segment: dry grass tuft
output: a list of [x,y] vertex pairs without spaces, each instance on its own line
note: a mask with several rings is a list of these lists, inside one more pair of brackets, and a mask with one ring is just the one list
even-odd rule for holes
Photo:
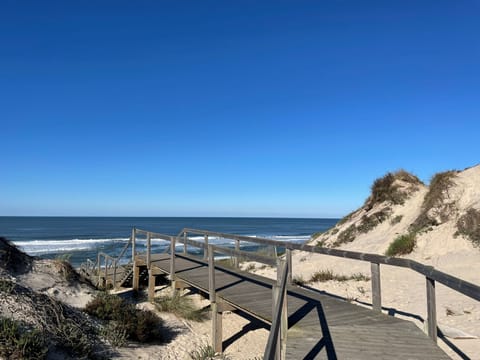
[[348,228],[338,234],[337,239],[333,244],[334,247],[338,246],[342,244],[351,242],[355,240],[357,234],[357,230],[356,226],[353,224],[348,227]]
[[[447,203],[446,204],[445,199],[448,195],[448,190],[454,183],[453,181],[458,172],[456,171],[445,171],[447,172],[438,173],[433,176],[430,183],[428,191],[424,198],[422,206],[422,211],[415,221],[411,224],[410,228],[412,232],[417,232],[424,231],[433,226],[439,225],[438,219],[442,222],[447,221],[453,212],[453,204]],[[431,215],[433,209],[435,214]]]
[[399,181],[415,186],[422,184],[422,183],[416,176],[409,173],[404,170],[400,170],[393,173],[388,173],[384,176],[375,180],[371,189],[371,194],[365,204],[367,210],[371,209],[376,204],[387,202],[396,205],[402,205],[410,194],[410,191],[403,189],[398,182]]
[[192,301],[188,298],[177,293],[172,296],[165,296],[155,299],[155,305],[159,311],[170,312],[182,318],[189,320],[200,322],[208,319],[208,313],[203,309],[199,309],[194,306]]
[[474,245],[480,246],[480,211],[473,208],[469,208],[467,212],[458,219],[457,224],[457,228],[458,230],[456,234],[460,234],[465,236],[471,240]]
[[364,215],[361,219],[360,225],[357,226],[357,230],[361,233],[367,233],[372,230],[378,225],[383,222],[390,217],[391,213],[391,207],[387,207],[370,215]]
[[309,282],[317,282],[336,281],[343,282],[351,280],[358,281],[368,281],[371,279],[368,276],[360,273],[352,274],[354,275],[349,276],[334,274],[332,270],[328,269],[326,270],[321,270],[314,273],[311,278]]

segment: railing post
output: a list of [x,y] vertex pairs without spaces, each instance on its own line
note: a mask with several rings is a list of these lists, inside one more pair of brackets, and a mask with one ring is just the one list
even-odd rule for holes
[[104,256],[105,262],[105,268],[104,273],[105,277],[104,282],[105,280],[105,289],[107,289],[107,284],[108,276],[107,269],[108,269],[107,265],[108,261],[107,256]]
[[372,307],[374,311],[381,312],[382,308],[381,301],[381,285],[380,268],[380,264],[376,263],[371,263],[371,275],[372,297]]
[[277,305],[279,301],[283,300],[281,312],[280,319],[276,319],[278,321],[280,321],[280,325],[277,337],[276,346],[274,351],[275,355],[274,359],[280,359],[282,360],[286,358],[286,339],[288,327],[287,297],[287,291],[285,286],[283,293],[282,290],[282,275],[284,272],[285,267],[287,267],[287,274],[288,272],[288,263],[277,258],[277,281],[272,287],[273,292],[272,311],[272,329],[275,322],[275,317],[277,312]]
[[150,269],[151,261],[151,234],[149,231],[147,234],[147,268]]
[[435,282],[432,278],[426,277],[426,281],[427,303],[427,308],[428,334],[431,339],[437,344],[437,330],[436,307],[435,284]]
[[[234,260],[234,266],[237,268],[239,268],[240,263],[240,259],[239,259],[238,255],[235,255]],[[240,240],[236,239],[235,240],[235,250],[238,251],[240,250]]]
[[117,287],[116,283],[117,271],[117,260],[115,259],[113,259],[113,263],[114,267],[113,272],[113,288],[116,289]]
[[171,253],[170,266],[170,278],[172,289],[175,293],[176,286],[175,285],[175,249],[176,241],[175,243],[176,237],[171,236],[170,241],[171,250],[170,248]]
[[136,261],[135,260],[136,250],[136,230],[134,226],[132,230],[132,236],[131,234],[132,240],[132,262]]
[[97,286],[101,285],[100,284],[101,274],[101,253],[97,254],[97,275],[98,279],[97,282]]
[[204,241],[205,245],[204,252],[204,259],[205,261],[208,257],[208,252],[207,250],[209,246],[209,242],[208,235],[204,235]]
[[286,251],[286,259],[288,268],[287,269],[288,272],[287,277],[287,282],[288,284],[292,284],[292,250],[287,248]]
[[209,285],[209,295],[210,303],[212,314],[212,344],[215,352],[220,354],[223,350],[222,341],[223,337],[222,318],[222,314],[219,309],[216,297],[215,273],[214,256],[214,251],[212,245],[208,245],[205,252],[206,252],[208,259]]
[[133,265],[133,271],[132,278],[133,276],[132,283],[132,287],[135,291],[139,290],[140,271],[139,265],[138,267],[135,260],[134,262]]
[[187,243],[186,241],[187,235],[185,230],[183,233],[183,242],[184,244],[183,249],[183,253],[186,254],[187,254]]
[[211,303],[216,301],[216,297],[215,276],[214,255],[213,247],[214,246],[210,245],[206,248],[206,251],[208,258],[209,283],[209,298]]

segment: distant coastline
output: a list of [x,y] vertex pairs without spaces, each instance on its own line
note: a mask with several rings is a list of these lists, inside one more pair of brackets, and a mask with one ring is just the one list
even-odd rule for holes
[[[0,216],[0,235],[11,240],[22,249],[31,255],[39,256],[45,258],[53,258],[63,255],[68,255],[73,265],[77,266],[88,257],[95,258],[98,251],[114,251],[122,248],[123,244],[127,241],[133,227],[141,228],[168,234],[175,235],[182,229],[186,227],[250,236],[261,236],[283,241],[294,241],[303,242],[309,240],[312,234],[330,229],[339,219],[239,217],[92,217],[20,216]],[[160,249],[165,245],[161,240],[153,243]],[[143,248],[140,240],[139,251]]]

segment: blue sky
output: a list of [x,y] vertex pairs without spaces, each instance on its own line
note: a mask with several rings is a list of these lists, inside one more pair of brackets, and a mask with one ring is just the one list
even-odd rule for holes
[[253,216],[339,217],[360,206],[368,195],[373,179],[403,167],[426,181],[436,172],[476,165],[480,159],[480,40],[479,2],[471,1],[116,1],[2,1],[0,10],[0,215]]

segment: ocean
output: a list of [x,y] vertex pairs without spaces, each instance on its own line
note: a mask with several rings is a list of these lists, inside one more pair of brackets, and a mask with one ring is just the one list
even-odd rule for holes
[[[308,240],[313,233],[327,230],[336,223],[339,219],[261,218],[164,217],[0,217],[0,236],[5,237],[30,255],[46,258],[54,258],[60,256],[68,256],[73,266],[77,267],[88,258],[95,260],[97,252],[101,251],[114,254],[119,252],[127,243],[133,227],[144,230],[170,235],[176,235],[184,228],[189,228],[241,235],[261,237],[282,241],[304,242]],[[153,251],[163,251],[168,246],[167,242],[159,239],[152,239]],[[232,242],[226,239],[210,238],[210,242],[224,245],[233,246]],[[146,241],[140,238],[137,242],[138,251],[144,250]],[[250,249],[256,245],[242,243],[242,250],[246,247]]]

